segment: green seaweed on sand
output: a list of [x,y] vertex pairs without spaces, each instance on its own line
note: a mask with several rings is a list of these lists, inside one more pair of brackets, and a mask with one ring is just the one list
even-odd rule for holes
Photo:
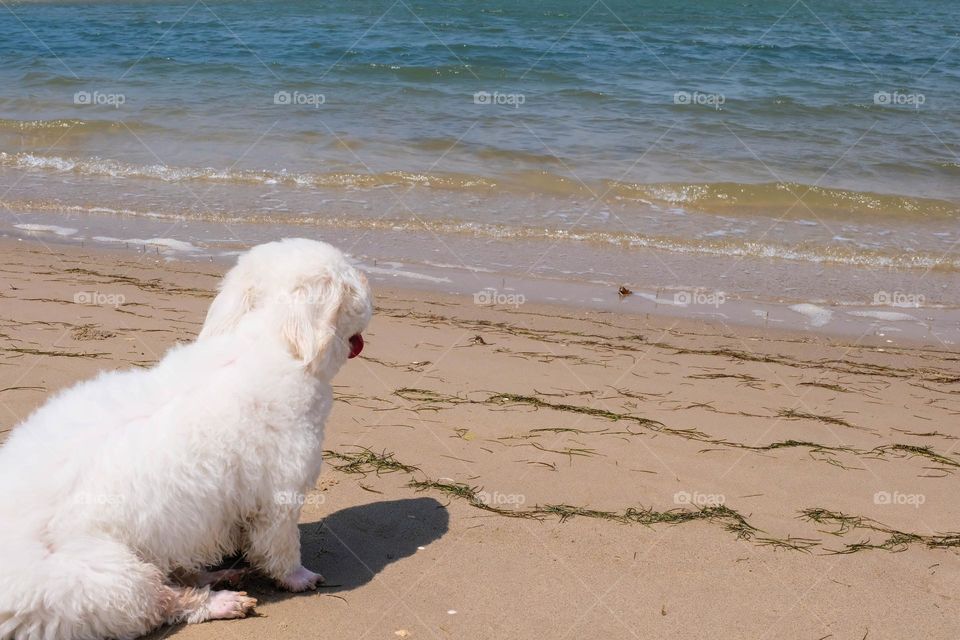
[[797,386],[807,386],[821,388],[837,392],[849,393],[853,391],[836,384],[823,383],[817,382],[800,382]]
[[[482,399],[474,399],[443,394],[431,390],[412,388],[400,388],[394,394],[416,404],[414,410],[440,410],[463,404],[482,405],[525,405],[537,410],[541,409],[580,414],[615,422],[628,422],[654,433],[674,436],[721,447],[760,452],[788,448],[804,448],[819,457],[814,459],[835,463],[829,456],[841,453],[870,458],[883,458],[890,454],[900,456],[922,456],[948,467],[955,468],[960,467],[960,461],[939,453],[928,447],[900,444],[883,445],[869,450],[863,450],[844,445],[828,445],[810,441],[790,439],[757,445],[717,438],[697,429],[671,427],[659,421],[628,413],[622,413],[596,407],[548,401],[536,396],[508,393],[493,393]],[[842,419],[785,409],[780,412],[781,417],[788,419],[809,419],[866,431],[871,429],[856,426]],[[640,435],[629,431],[627,435]]]
[[517,509],[507,509],[489,504],[483,500],[481,488],[460,483],[429,480],[411,480],[407,486],[418,491],[435,490],[451,497],[465,500],[473,507],[503,516],[513,518],[525,518],[537,520],[543,520],[540,515],[532,511]]
[[554,453],[566,456],[572,460],[573,456],[588,457],[600,456],[604,455],[593,449],[579,447],[559,449],[554,449],[543,446],[535,442],[528,443],[526,444],[541,451],[549,453]]
[[0,349],[3,352],[15,353],[23,355],[51,356],[58,357],[85,358],[89,358],[96,359],[110,356],[112,354],[93,352],[78,352],[58,351],[19,347],[6,347]]
[[215,292],[205,289],[190,287],[180,287],[172,286],[159,279],[143,280],[124,274],[105,273],[85,268],[64,268],[64,273],[82,276],[86,276],[105,279],[96,284],[126,284],[145,291],[172,294],[186,294],[204,298],[210,298],[214,297]]
[[812,420],[859,430],[868,431],[873,431],[873,430],[854,425],[841,418],[830,416],[813,414],[808,412],[798,411],[794,409],[782,409],[778,411],[778,416],[792,420]]
[[823,508],[808,508],[801,511],[798,517],[804,520],[834,527],[833,531],[829,530],[822,532],[837,536],[842,536],[859,531],[864,531],[882,534],[887,537],[877,544],[868,539],[845,545],[840,549],[827,551],[831,554],[849,554],[867,550],[883,550],[897,552],[906,550],[910,545],[918,544],[931,548],[960,548],[960,532],[926,535],[906,532],[894,529],[865,516],[856,516],[828,510]]
[[703,521],[723,524],[726,530],[736,534],[738,539],[751,540],[759,530],[747,522],[743,515],[724,505],[703,506],[697,509],[674,509],[663,511],[642,507],[629,507],[622,511],[607,511],[563,504],[547,504],[524,508],[504,508],[488,504],[484,499],[484,491],[480,488],[460,483],[425,480],[413,480],[407,485],[418,491],[435,490],[454,498],[465,500],[473,507],[511,518],[523,518],[542,521],[549,517],[565,522],[574,518],[590,518],[626,524],[637,524],[648,526],[663,524],[679,524],[696,521]]
[[323,451],[324,459],[329,460],[332,467],[342,472],[366,475],[371,472],[379,475],[385,473],[399,472],[412,473],[418,471],[417,467],[404,464],[396,460],[394,454],[385,452],[378,454],[369,449],[360,447],[358,451],[345,453],[329,450]]
[[867,454],[882,457],[888,452],[893,452],[902,456],[912,457],[916,456],[926,458],[937,463],[951,467],[960,467],[960,462],[943,454],[937,453],[929,446],[910,445],[899,443],[879,446],[869,451]]
[[643,424],[658,426],[664,426],[657,421],[626,414],[619,414],[611,411],[589,407],[559,403],[549,403],[537,397],[508,393],[498,393],[488,397],[485,402],[497,404],[507,403],[524,404],[530,405],[538,408],[543,407],[553,409],[587,414],[588,415],[597,416],[613,420],[629,420]]
[[442,394],[430,390],[415,388],[401,388],[394,391],[394,395],[414,404],[413,410],[417,411],[424,410],[437,410],[445,408],[450,405],[464,403],[470,401],[454,396]]
[[776,549],[797,551],[809,554],[811,550],[821,544],[819,540],[789,536],[781,539],[766,537],[754,537],[753,542],[760,546],[767,546]]

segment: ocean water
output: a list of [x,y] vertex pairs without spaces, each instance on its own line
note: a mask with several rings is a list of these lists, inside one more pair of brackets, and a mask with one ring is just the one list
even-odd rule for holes
[[595,287],[584,301],[623,283],[648,291],[712,291],[751,301],[869,305],[897,293],[931,308],[955,308],[960,300],[960,14],[952,0],[750,2],[666,0],[420,2],[377,0],[40,1],[8,2],[0,15],[0,216],[4,231],[77,241],[132,242],[163,238],[162,251],[226,256],[254,242],[294,234],[332,239],[370,265],[406,280],[438,284],[479,278]]

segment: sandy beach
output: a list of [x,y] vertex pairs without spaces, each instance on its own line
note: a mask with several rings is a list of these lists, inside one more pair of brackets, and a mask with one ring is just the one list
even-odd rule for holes
[[[960,354],[942,349],[696,322],[538,306],[477,306],[472,299],[380,288],[364,354],[347,365],[336,380],[338,401],[326,431],[327,466],[304,506],[301,526],[304,564],[325,574],[329,584],[317,593],[292,595],[254,578],[245,587],[260,600],[255,618],[160,630],[154,638],[795,638],[799,639],[956,638],[960,630],[960,533],[955,483],[960,461]],[[148,250],[104,251],[0,239],[0,438],[58,390],[105,370],[152,366],[173,343],[194,339],[223,269],[222,265],[169,261]]]

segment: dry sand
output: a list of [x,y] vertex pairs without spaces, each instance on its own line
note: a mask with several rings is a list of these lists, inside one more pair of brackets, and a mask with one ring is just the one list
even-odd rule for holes
[[[248,587],[261,601],[255,618],[162,630],[152,637],[205,638],[830,638],[957,638],[960,634],[960,533],[956,471],[960,471],[960,354],[930,348],[856,345],[816,336],[542,307],[482,308],[465,299],[381,289],[364,356],[348,363],[337,380],[338,402],[327,428],[329,463],[304,509],[301,527],[305,565],[323,572],[332,586],[313,594],[289,595],[255,579]],[[222,269],[212,264],[166,262],[151,254],[104,252],[1,241],[0,251],[0,429],[7,431],[54,392],[104,369],[152,365],[172,343],[195,336]]]

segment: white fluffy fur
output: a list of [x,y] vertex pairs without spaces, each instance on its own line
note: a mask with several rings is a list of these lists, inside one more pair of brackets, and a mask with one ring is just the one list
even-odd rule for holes
[[176,585],[169,575],[200,571],[231,553],[242,552],[254,567],[290,590],[313,588],[323,578],[301,567],[298,527],[301,494],[313,488],[320,470],[323,426],[333,402],[330,380],[349,356],[349,338],[365,329],[373,309],[366,279],[332,246],[302,238],[256,246],[226,275],[197,341],[171,349],[153,369],[105,373],[57,395],[16,429],[0,452],[0,638],[39,639],[135,638],[164,623],[244,616],[256,602],[242,593]]

